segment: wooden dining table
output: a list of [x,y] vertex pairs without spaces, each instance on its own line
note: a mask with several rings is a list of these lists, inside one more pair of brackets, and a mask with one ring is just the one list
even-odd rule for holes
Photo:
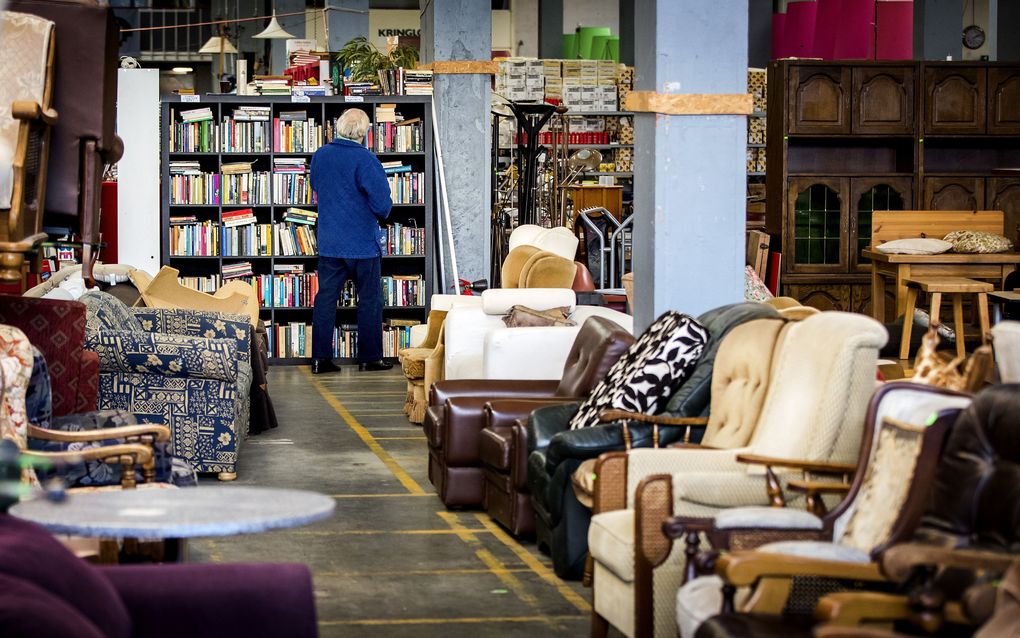
[[874,319],[886,322],[886,295],[889,285],[895,290],[895,319],[903,314],[906,306],[907,288],[905,278],[913,276],[944,276],[963,277],[995,283],[997,289],[1002,289],[1006,277],[1015,270],[1020,262],[1020,252],[1009,252],[990,254],[969,254],[947,253],[930,255],[887,254],[868,248],[862,251],[863,256],[871,261],[872,308]]

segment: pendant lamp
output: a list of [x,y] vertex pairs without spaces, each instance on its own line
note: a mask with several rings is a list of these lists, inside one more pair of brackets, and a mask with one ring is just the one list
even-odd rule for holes
[[267,26],[263,31],[252,37],[256,39],[291,39],[296,37],[285,30],[279,23],[274,10],[270,23]]
[[202,47],[197,52],[201,54],[237,54],[238,50],[225,36],[218,35],[210,37]]

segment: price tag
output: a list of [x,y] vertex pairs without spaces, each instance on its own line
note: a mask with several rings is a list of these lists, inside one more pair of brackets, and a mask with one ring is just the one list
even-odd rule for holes
[[195,103],[200,102],[200,95],[196,94],[186,94],[181,96],[181,102],[189,103]]
[[291,99],[292,103],[311,103],[310,97],[301,92],[291,94]]
[[364,102],[364,100],[363,96],[347,96],[345,99],[346,102],[360,102],[358,103]]

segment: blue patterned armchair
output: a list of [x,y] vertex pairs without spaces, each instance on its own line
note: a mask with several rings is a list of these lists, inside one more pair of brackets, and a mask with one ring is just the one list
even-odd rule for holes
[[113,296],[103,292],[88,292],[79,300],[87,306],[86,348],[97,353],[100,360],[98,408],[119,409],[134,413],[139,422],[165,424],[171,429],[171,453],[189,462],[197,472],[216,472],[221,480],[233,480],[236,476],[236,462],[241,441],[248,434],[251,373],[250,357],[251,327],[246,316],[199,311],[146,308],[129,308]]

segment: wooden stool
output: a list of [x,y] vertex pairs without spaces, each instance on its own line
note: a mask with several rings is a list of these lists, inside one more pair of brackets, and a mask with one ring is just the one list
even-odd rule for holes
[[903,279],[907,289],[907,294],[900,353],[900,359],[908,359],[909,355],[913,318],[919,292],[923,291],[930,295],[930,321],[932,325],[939,321],[940,309],[943,293],[952,297],[957,356],[962,357],[966,355],[963,316],[963,295],[974,294],[978,314],[982,345],[987,343],[987,334],[990,329],[988,309],[988,293],[995,289],[992,284],[961,277],[941,276],[916,276]]

